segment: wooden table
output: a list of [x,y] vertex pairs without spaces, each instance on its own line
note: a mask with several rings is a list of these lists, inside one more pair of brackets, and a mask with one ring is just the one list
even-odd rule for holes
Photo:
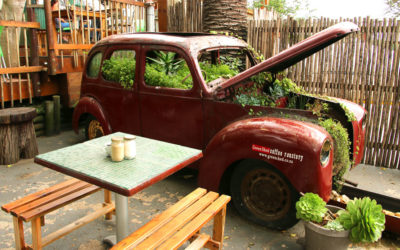
[[111,141],[111,137],[116,136],[123,136],[127,134],[117,132],[113,134],[43,154],[39,155],[35,158],[35,162],[39,164],[70,176],[80,179],[109,190],[115,192],[117,235],[117,243],[129,235],[128,226],[128,197],[161,180],[190,164],[202,157],[202,152],[199,150],[137,136],[136,139],[137,154],[135,159],[131,160],[125,160],[121,162],[112,162],[106,154],[104,147],[106,143]]

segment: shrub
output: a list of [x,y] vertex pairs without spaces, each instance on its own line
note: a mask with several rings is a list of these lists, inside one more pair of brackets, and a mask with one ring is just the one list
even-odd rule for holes
[[105,79],[108,80],[120,83],[124,88],[132,88],[134,82],[136,62],[134,58],[129,58],[113,57],[108,60],[104,60],[102,68],[102,72]]

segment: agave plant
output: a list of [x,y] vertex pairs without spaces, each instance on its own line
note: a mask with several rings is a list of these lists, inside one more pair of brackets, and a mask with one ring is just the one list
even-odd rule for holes
[[156,59],[154,58],[148,57],[146,58],[157,64],[161,66],[163,71],[166,75],[174,74],[175,73],[179,70],[183,63],[183,60],[175,58],[176,53],[172,52],[154,51],[157,57]]

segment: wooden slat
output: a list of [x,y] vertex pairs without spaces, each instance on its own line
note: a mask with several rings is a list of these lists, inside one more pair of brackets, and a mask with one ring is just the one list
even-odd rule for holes
[[38,22],[32,22],[18,21],[4,20],[0,20],[0,26],[13,27],[19,27],[30,28],[34,28],[39,29],[40,27],[40,23]]
[[11,210],[11,214],[15,215],[16,216],[21,216],[21,214],[31,210],[33,210],[42,206],[43,205],[58,199],[58,198],[75,192],[78,190],[82,189],[91,185],[85,182],[76,182],[74,184],[58,190],[47,195],[40,197],[37,199],[31,201]]
[[[157,248],[160,249],[177,249],[198,231],[219,212],[225,208],[227,204],[230,200],[230,196],[222,195],[210,205],[181,229],[166,241]],[[219,235],[218,239],[213,239],[221,242],[223,240],[223,236]],[[223,221],[218,221],[218,223],[225,222],[223,218]],[[219,224],[218,226],[224,226]],[[225,216],[225,212],[223,215]]]
[[37,209],[28,211],[29,212],[22,213],[20,217],[25,221],[29,221],[33,218],[37,216],[41,216],[57,209],[67,204],[82,198],[86,196],[94,193],[100,190],[100,188],[96,186],[92,185],[91,185],[83,189],[75,192],[46,204]]
[[190,245],[185,248],[185,250],[197,250],[201,248],[210,240],[210,236],[205,234],[200,234]]
[[172,235],[185,224],[189,221],[196,216],[208,206],[216,199],[218,198],[218,194],[213,192],[208,192],[208,193],[191,206],[185,210],[175,217],[169,222],[160,229],[155,232],[141,243],[134,248],[141,249],[152,249],[159,245],[159,244],[167,239]]
[[56,231],[49,234],[42,238],[42,245],[45,246],[64,236],[77,229],[104,215],[111,212],[115,210],[115,205],[111,203],[112,204],[106,204],[104,207],[97,209],[93,212],[83,217],[64,227]]
[[37,199],[41,197],[46,196],[57,191],[66,187],[74,184],[78,182],[80,182],[80,180],[73,178],[64,182],[57,184],[53,186],[37,192],[24,197],[15,201],[2,206],[2,210],[8,213],[9,213],[14,209]]
[[0,68],[0,74],[10,74],[27,73],[31,73],[44,71],[45,67],[41,66],[23,66],[19,67],[14,67]]
[[113,249],[128,249],[134,247],[145,239],[160,228],[166,224],[174,217],[192,204],[200,198],[206,193],[206,189],[198,188],[197,189],[185,197],[162,213],[158,215],[149,222],[133,233],[113,247]]

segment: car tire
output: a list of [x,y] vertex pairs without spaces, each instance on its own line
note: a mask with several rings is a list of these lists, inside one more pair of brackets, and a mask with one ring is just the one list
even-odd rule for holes
[[85,136],[86,140],[89,140],[100,137],[104,135],[104,131],[100,122],[94,116],[90,115],[89,116],[86,120],[85,125]]
[[300,195],[293,187],[287,179],[278,170],[264,162],[256,160],[244,160],[234,170],[231,178],[230,189],[234,205],[240,214],[246,218],[256,223],[272,229],[283,230],[291,227],[297,223],[296,215],[295,202],[299,199]]

